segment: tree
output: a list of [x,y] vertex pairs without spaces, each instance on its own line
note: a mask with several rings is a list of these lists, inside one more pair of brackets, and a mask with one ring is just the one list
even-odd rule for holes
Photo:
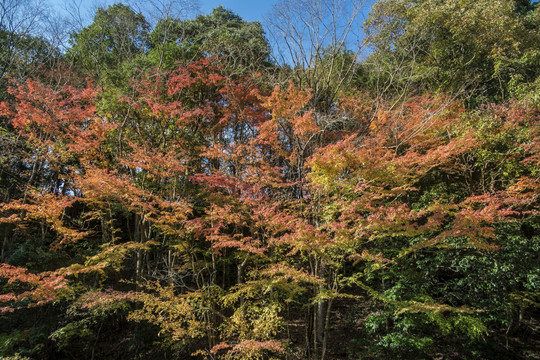
[[376,3],[366,24],[368,45],[373,46],[375,50],[370,56],[366,64],[373,74],[372,86],[379,95],[397,98],[412,93],[420,93],[425,90],[443,92],[471,97],[474,103],[482,99],[502,101],[512,94],[519,93],[537,78],[539,69],[537,44],[538,36],[537,10],[534,6],[513,1],[402,1],[386,0]]
[[[221,9],[193,20],[164,18],[148,36],[143,19],[122,4],[101,11],[99,19],[115,36],[96,35],[100,26],[92,24],[78,35],[90,32],[112,48],[91,46],[110,63],[93,75],[103,77],[97,86],[90,80],[66,85],[33,79],[10,78],[7,101],[1,103],[0,202],[0,356],[43,358],[126,358],[263,359],[280,358],[321,360],[342,357],[373,359],[466,358],[527,358],[534,349],[539,299],[540,134],[538,102],[516,100],[472,108],[456,94],[428,93],[433,83],[398,80],[393,56],[402,56],[402,66],[414,74],[418,69],[406,61],[411,52],[399,50],[405,33],[396,30],[394,44],[381,31],[381,44],[372,58],[390,73],[386,89],[352,86],[370,78],[346,44],[331,45],[341,23],[336,1],[310,1],[303,14],[286,13],[281,19],[296,19],[288,29],[317,33],[316,28],[328,30],[330,48],[314,37],[314,60],[294,69],[266,66],[267,47],[259,27]],[[424,1],[405,11],[400,17],[428,9],[426,32],[414,21],[426,44],[440,44],[427,33],[436,30],[428,16],[457,4]],[[381,30],[408,29],[409,23],[381,17]],[[521,2],[513,9],[534,24],[534,8]],[[455,37],[444,40],[452,47],[465,29],[435,18],[455,30]],[[130,34],[104,20],[138,24]],[[291,78],[269,86],[273,70]],[[254,34],[256,41],[246,47],[237,39]],[[481,11],[465,1],[476,12],[472,20],[486,23]],[[138,46],[133,33],[149,40],[148,47]],[[424,59],[420,42],[413,44],[419,60]],[[203,26],[216,23],[219,34]],[[386,58],[378,57],[386,44]],[[232,51],[220,47],[231,43]]]
[[7,81],[6,77],[15,78],[19,80],[23,80],[29,77],[36,77],[43,76],[58,63],[61,57],[60,52],[55,43],[54,35],[50,31],[51,25],[47,21],[48,11],[44,4],[33,1],[18,1],[2,0],[0,4],[0,43],[2,50],[0,57],[0,88],[2,92],[1,100],[6,100]]
[[88,73],[94,78],[102,82],[106,80],[118,85],[126,78],[124,66],[146,52],[150,46],[148,37],[149,25],[141,13],[136,13],[128,6],[121,4],[116,4],[105,9],[99,7],[92,24],[73,34],[70,39],[71,47],[68,51],[67,56],[72,59],[82,72]]
[[[536,166],[527,160],[536,150],[520,152],[514,145],[535,134],[533,116],[524,121],[520,110],[502,118],[495,112],[488,111],[479,117],[467,112],[457,103],[440,107],[441,99],[417,98],[396,109],[382,110],[369,126],[368,135],[363,130],[355,137],[346,137],[316,153],[308,163],[311,169],[308,175],[317,200],[314,216],[318,216],[321,228],[350,252],[345,261],[357,261],[365,267],[344,276],[344,283],[360,286],[373,298],[380,302],[379,313],[373,312],[365,323],[357,347],[358,356],[372,358],[400,356],[408,359],[431,355],[432,345],[444,346],[444,339],[429,333],[434,325],[441,333],[481,338],[487,336],[487,327],[513,323],[509,299],[517,289],[536,287],[526,280],[512,285],[502,278],[497,266],[487,265],[502,258],[510,264],[526,234],[517,230],[521,221],[536,221],[537,211],[526,215],[532,209],[515,197],[515,186],[536,173]],[[477,276],[487,276],[493,281],[479,285]],[[528,181],[524,193],[530,194],[537,186]],[[495,325],[483,314],[485,310],[497,318]],[[463,354],[479,350],[463,347]],[[537,273],[535,267],[528,267],[527,273]],[[477,298],[473,293],[481,288],[482,295]],[[480,269],[484,275],[474,272],[472,268]],[[510,306],[500,312],[502,303]],[[538,236],[530,238],[536,245]]]
[[276,3],[268,20],[270,30],[276,49],[276,62],[285,66],[292,66],[290,73],[297,84],[304,89],[311,89],[313,96],[310,102],[310,107],[322,113],[328,112],[338,97],[339,93],[347,88],[354,78],[358,64],[358,58],[362,50],[361,41],[361,18],[365,2],[357,0],[316,0],[294,1],[284,0]]
[[183,21],[171,18],[165,18],[157,24],[151,36],[155,46],[152,52],[157,56],[161,64],[163,56],[167,56],[167,64],[169,68],[174,65],[174,60],[193,60],[205,57],[215,57],[222,60],[231,73],[242,73],[247,70],[254,72],[266,66],[270,53],[270,49],[263,30],[261,24],[257,22],[245,22],[237,14],[218,6],[210,15],[200,15],[195,19]]

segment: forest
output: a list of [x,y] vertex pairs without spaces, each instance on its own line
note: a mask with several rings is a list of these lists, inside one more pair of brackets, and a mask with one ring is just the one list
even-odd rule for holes
[[278,0],[264,21],[248,21],[222,6],[202,15],[193,0],[153,0],[96,6],[88,18],[73,0],[64,16],[49,9],[43,0],[0,0],[0,358],[8,360],[53,359],[337,360],[341,359],[386,360],[540,359],[540,3],[529,0]]

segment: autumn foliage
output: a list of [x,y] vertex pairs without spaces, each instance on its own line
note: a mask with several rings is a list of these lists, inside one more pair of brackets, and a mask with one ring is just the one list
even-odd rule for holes
[[[3,233],[0,308],[3,315],[40,308],[58,315],[55,330],[49,337],[58,354],[67,354],[69,344],[103,341],[106,331],[158,339],[161,351],[180,358],[225,359],[329,358],[331,344],[344,335],[337,333],[346,324],[354,337],[375,337],[388,356],[406,343],[432,356],[438,349],[422,342],[423,333],[480,341],[505,325],[512,329],[515,314],[538,301],[537,284],[509,282],[507,287],[471,286],[495,274],[469,272],[469,262],[489,270],[491,261],[502,269],[515,261],[516,241],[538,241],[540,111],[537,105],[516,101],[469,110],[455,98],[443,94],[414,96],[399,104],[370,105],[369,93],[359,92],[344,93],[325,115],[309,107],[312,92],[291,81],[271,88],[262,85],[258,76],[227,75],[218,59],[208,58],[183,64],[172,71],[156,69],[131,82],[128,90],[114,98],[113,106],[103,102],[111,94],[95,86],[54,88],[37,81],[10,82],[10,99],[1,104],[0,111],[16,137],[20,150],[5,157],[20,169],[16,190],[0,203],[0,227]],[[40,262],[16,257],[17,249],[31,246],[51,255]],[[411,330],[407,339],[389,337],[407,321]],[[497,306],[478,297],[477,291],[504,297]],[[375,357],[360,344],[348,353]],[[347,321],[343,309],[363,312]]]

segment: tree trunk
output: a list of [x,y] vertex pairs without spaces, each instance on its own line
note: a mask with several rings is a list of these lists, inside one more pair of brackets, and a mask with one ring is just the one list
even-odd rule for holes
[[329,300],[327,304],[325,320],[324,331],[322,347],[322,351],[321,355],[320,360],[324,360],[326,355],[327,350],[327,346],[329,334],[330,321],[331,309],[333,300]]

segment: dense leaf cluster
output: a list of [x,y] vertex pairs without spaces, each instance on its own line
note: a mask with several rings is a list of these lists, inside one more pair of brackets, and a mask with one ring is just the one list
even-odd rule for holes
[[[45,40],[0,26],[0,43],[10,45],[0,58],[6,89],[0,96],[0,357],[11,359],[338,359],[535,359],[539,354],[540,258],[540,194],[539,7],[526,1],[418,0],[379,0],[364,25],[371,54],[361,62],[348,42],[321,41],[305,64],[279,64],[271,59],[271,50],[260,23],[246,22],[223,7],[192,19],[163,18],[153,26],[126,4],[99,8],[91,25],[71,34],[69,50],[62,52]],[[310,9],[300,16],[284,17],[289,28],[332,29],[328,17],[316,16],[337,8],[358,10],[357,4],[334,0],[305,0]]]

